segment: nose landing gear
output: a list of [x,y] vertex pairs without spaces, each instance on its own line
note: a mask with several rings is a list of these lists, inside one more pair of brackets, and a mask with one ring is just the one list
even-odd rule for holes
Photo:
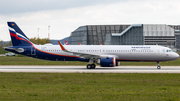
[[159,61],[157,61],[157,69],[161,69],[161,67],[159,63]]

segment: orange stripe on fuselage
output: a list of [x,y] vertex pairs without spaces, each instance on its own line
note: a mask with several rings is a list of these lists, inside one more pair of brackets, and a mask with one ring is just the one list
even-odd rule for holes
[[53,55],[60,56],[68,57],[72,57],[81,58],[77,56],[66,55],[63,55],[51,53],[44,51],[41,50],[37,48],[30,42],[22,38],[20,38],[17,36],[18,35],[10,32],[10,35],[14,37],[18,40],[23,40],[29,43],[37,50],[41,52]]

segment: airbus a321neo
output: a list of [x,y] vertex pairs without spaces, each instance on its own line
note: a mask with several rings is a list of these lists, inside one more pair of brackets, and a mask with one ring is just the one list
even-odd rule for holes
[[17,25],[15,22],[8,22],[9,30],[13,46],[6,47],[5,50],[19,54],[20,54],[31,57],[40,59],[56,61],[76,61],[89,62],[87,66],[87,69],[93,69],[96,67],[95,63],[99,64],[102,67],[113,67],[118,66],[120,61],[126,61],[145,62],[157,62],[157,69],[161,68],[159,64],[159,62],[175,60],[179,58],[179,55],[171,50],[170,48],[157,45],[62,45],[59,41],[59,45],[54,45],[50,44],[40,45],[33,44]]

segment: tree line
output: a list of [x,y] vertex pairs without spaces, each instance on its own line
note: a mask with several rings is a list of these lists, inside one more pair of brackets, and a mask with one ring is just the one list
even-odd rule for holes
[[50,38],[37,38],[36,37],[28,39],[33,43],[38,45],[42,45],[47,43],[51,43],[52,42],[48,39]]
[[[36,37],[28,39],[33,43],[38,45],[42,45],[47,43],[51,43],[49,39],[50,38],[37,38]],[[4,43],[3,40],[0,40],[0,48],[7,47],[8,46],[12,46],[12,41],[7,42],[9,43]]]

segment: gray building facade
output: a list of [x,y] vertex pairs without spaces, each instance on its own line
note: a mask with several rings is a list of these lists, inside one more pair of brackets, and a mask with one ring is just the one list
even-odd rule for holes
[[172,48],[180,48],[180,27],[179,25],[175,25],[157,24],[133,24],[131,25],[91,25],[81,26],[71,33],[71,44],[73,45],[77,45],[80,43],[86,45],[101,45],[99,44],[106,45],[157,45],[155,44],[166,46]]
[[180,25],[168,25],[174,29],[175,39],[176,37],[175,47],[178,49],[180,49]]

